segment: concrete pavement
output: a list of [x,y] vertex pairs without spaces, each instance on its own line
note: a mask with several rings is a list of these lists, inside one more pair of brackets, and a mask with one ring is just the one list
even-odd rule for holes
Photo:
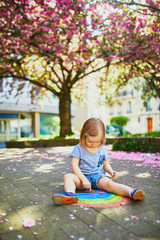
[[[145,240],[156,240],[160,239],[160,213],[159,209],[160,199],[160,180],[159,176],[160,168],[152,162],[148,165],[142,165],[141,162],[135,162],[131,154],[129,162],[123,159],[114,159],[114,155],[112,152],[111,166],[119,172],[119,177],[115,180],[133,187],[134,188],[138,187],[144,190],[146,194],[146,198],[143,202],[132,201],[125,205],[120,205],[117,207],[103,208],[73,205],[55,206],[51,199],[53,193],[58,192],[63,192],[63,175],[71,170],[69,154],[74,147],[67,146],[65,147],[29,148],[21,149],[0,149],[0,240],[15,240],[17,239],[30,240],[38,239],[43,240],[63,240],[67,239],[84,240],[130,240],[134,239]],[[23,226],[26,220],[31,219],[31,223],[32,227],[28,228]],[[159,163],[159,157],[153,161]]]

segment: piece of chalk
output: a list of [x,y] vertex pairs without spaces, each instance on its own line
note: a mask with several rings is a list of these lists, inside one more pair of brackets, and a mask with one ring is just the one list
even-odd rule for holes
[[113,177],[114,179],[118,178],[118,175],[116,175]]

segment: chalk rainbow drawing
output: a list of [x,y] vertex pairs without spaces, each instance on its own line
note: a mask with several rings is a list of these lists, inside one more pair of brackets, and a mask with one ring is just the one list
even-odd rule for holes
[[115,194],[107,192],[100,190],[96,190],[92,193],[86,190],[87,191],[81,192],[83,193],[78,193],[78,197],[79,197],[78,203],[75,204],[78,205],[79,205],[91,207],[97,207],[101,208],[112,207],[117,207],[123,205],[125,205],[131,201],[130,198],[126,197],[119,196]]

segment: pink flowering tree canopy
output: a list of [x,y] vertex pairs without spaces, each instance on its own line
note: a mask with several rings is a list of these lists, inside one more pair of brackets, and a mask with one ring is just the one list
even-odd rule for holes
[[0,80],[12,78],[12,87],[19,80],[19,90],[23,88],[26,80],[41,90],[47,90],[51,92],[59,98],[59,110],[61,130],[60,136],[71,135],[71,114],[70,110],[71,98],[71,89],[76,82],[93,72],[95,72],[107,66],[110,58],[105,56],[106,60],[100,67],[97,63],[97,59],[103,57],[100,48],[100,39],[99,32],[102,32],[103,24],[104,20],[98,12],[96,1],[78,0],[47,0],[41,1],[18,0],[14,1],[2,1],[0,4],[0,24],[1,28],[0,41]]
[[[107,34],[106,47],[106,53],[108,56],[108,51],[115,53],[115,47],[116,49],[116,55],[114,55],[115,59],[113,63],[119,72],[120,73],[115,81],[117,89],[121,86],[126,84],[128,80],[134,77],[143,77],[146,82],[144,89],[144,94],[148,94],[151,93],[151,96],[156,96],[160,98],[160,11],[160,2],[156,0],[154,1],[146,1],[146,6],[140,5],[141,12],[139,12],[139,7],[133,9],[127,10],[124,5],[113,12],[109,15],[110,23],[106,29],[108,35],[110,31],[110,39],[112,39],[109,45],[108,42],[109,37]],[[134,3],[137,1],[121,1],[121,5],[123,2]],[[110,5],[106,4],[106,7],[110,8]],[[120,1],[111,1],[109,2],[120,2]]]
[[[39,88],[39,92],[49,91],[59,98],[59,107],[60,125],[61,127],[60,136],[72,135],[71,124],[71,113],[70,109],[71,101],[71,92],[75,84],[90,74],[99,71],[103,68],[106,68],[108,73],[111,64],[116,66],[127,67],[129,71],[125,71],[120,78],[125,82],[130,78],[134,76],[142,75],[148,82],[158,93],[160,84],[159,75],[160,48],[159,45],[159,15],[147,14],[154,10],[144,9],[144,14],[129,10],[124,6],[120,7],[109,5],[103,1],[87,0],[17,0],[15,1],[1,1],[0,6],[0,26],[1,30],[0,35],[0,80],[12,78],[12,88],[18,80],[19,86],[18,91],[22,89],[26,82],[30,82],[34,87]],[[159,9],[159,4],[157,0],[152,0],[156,5]],[[119,78],[116,83],[119,84]]]

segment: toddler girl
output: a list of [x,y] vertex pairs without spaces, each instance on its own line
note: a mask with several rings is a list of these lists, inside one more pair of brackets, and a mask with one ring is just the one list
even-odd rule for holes
[[55,204],[59,205],[76,203],[78,200],[78,195],[75,193],[76,189],[84,188],[92,192],[92,188],[101,190],[117,194],[117,195],[129,197],[135,200],[142,200],[146,197],[142,190],[138,189],[133,189],[130,187],[113,181],[108,177],[107,177],[105,172],[109,173],[113,178],[117,178],[117,174],[112,168],[108,161],[108,157],[107,150],[105,146],[105,127],[103,122],[99,119],[93,118],[89,118],[84,124],[80,136],[80,143],[75,146],[70,156],[72,159],[72,167],[73,173],[65,174],[64,179],[64,193],[58,193],[53,195],[52,198]]

